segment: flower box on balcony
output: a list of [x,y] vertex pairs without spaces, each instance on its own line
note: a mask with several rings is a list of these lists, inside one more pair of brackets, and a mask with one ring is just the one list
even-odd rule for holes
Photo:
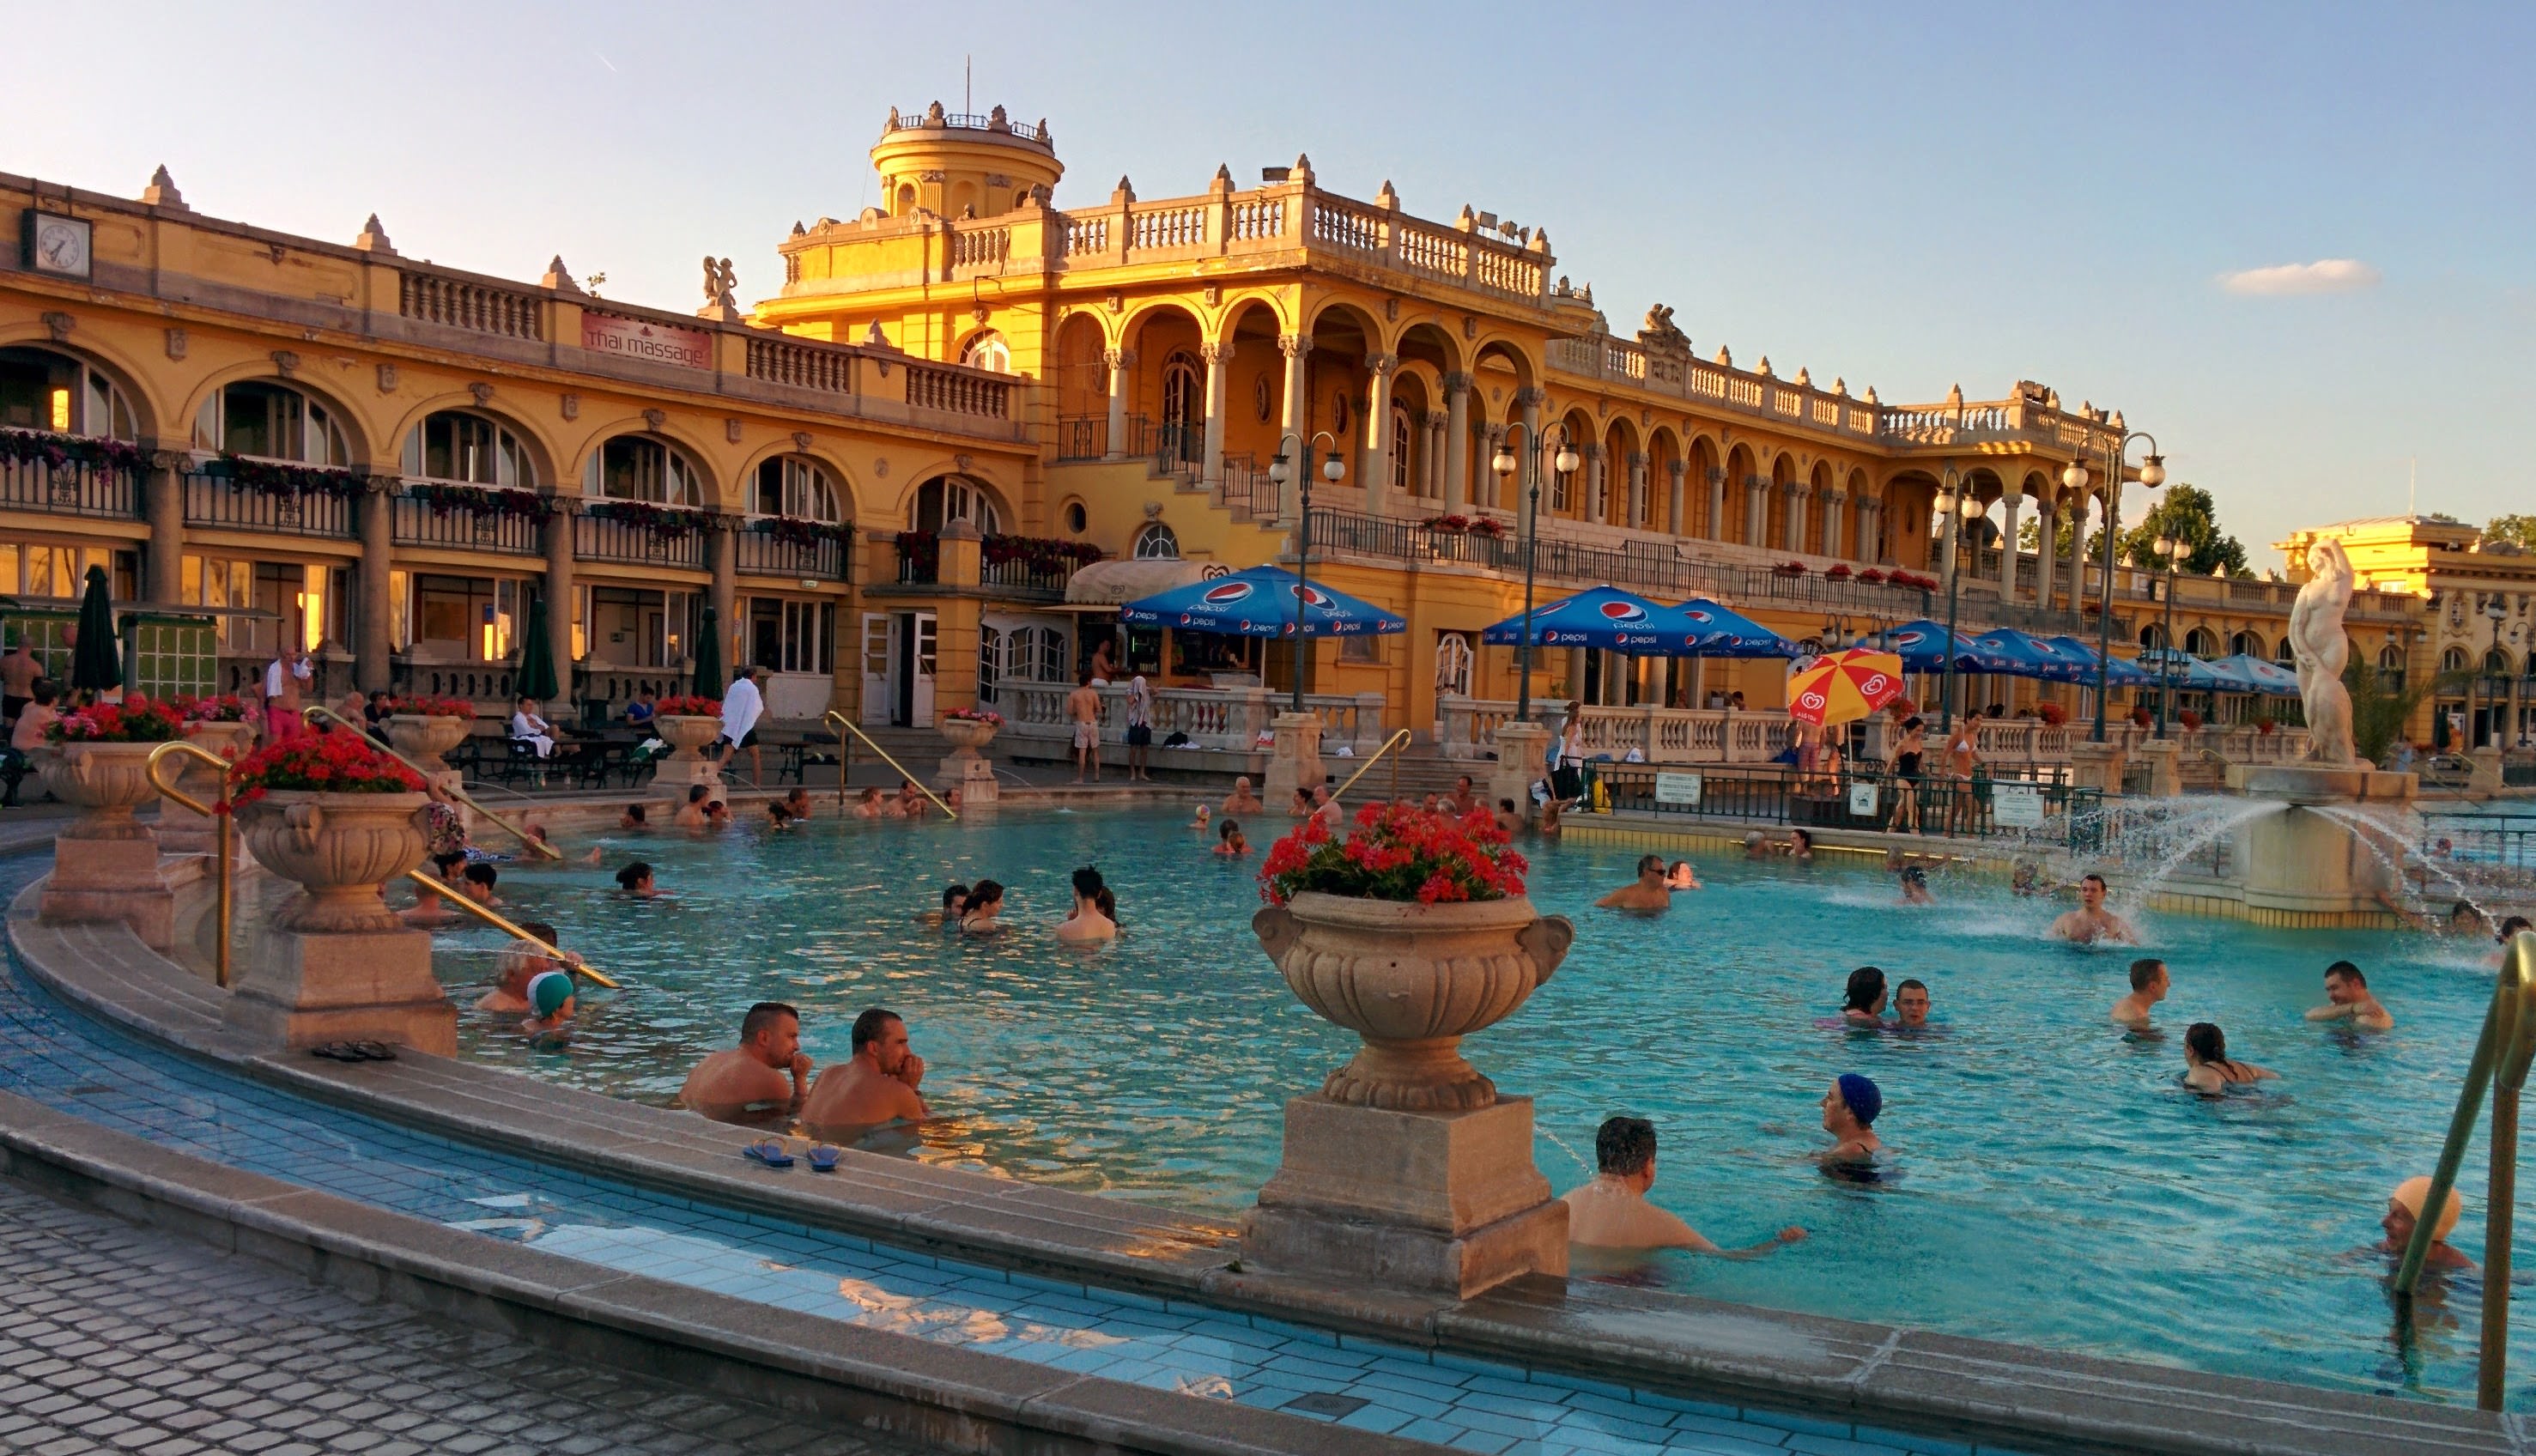
[[1827,579],[1838,581],[1845,581],[1851,579],[1853,575],[1852,568],[1845,563],[1836,562],[1825,570],[1824,574]]
[[666,507],[650,502],[627,500],[603,500],[588,507],[588,514],[599,519],[615,521],[641,530],[656,540],[668,541],[679,540],[695,533],[703,523],[702,513]]

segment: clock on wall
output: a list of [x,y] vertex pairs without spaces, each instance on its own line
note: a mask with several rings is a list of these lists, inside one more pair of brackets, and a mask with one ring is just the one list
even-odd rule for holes
[[22,228],[23,266],[33,272],[87,280],[92,274],[92,224],[85,220],[29,209],[24,213]]

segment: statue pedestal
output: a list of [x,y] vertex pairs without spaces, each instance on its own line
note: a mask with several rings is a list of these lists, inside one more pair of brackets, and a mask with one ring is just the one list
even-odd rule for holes
[[1493,734],[1497,758],[1489,773],[1486,786],[1487,807],[1494,812],[1500,799],[1512,799],[1518,817],[1528,822],[1534,812],[1529,787],[1543,776],[1550,731],[1539,723],[1511,722],[1500,725]]
[[260,929],[242,967],[224,1017],[230,1026],[292,1049],[348,1041],[376,1041],[443,1056],[455,1056],[457,1012],[430,970],[430,935],[417,929],[307,933],[267,925]]
[[2500,793],[2504,786],[2503,750],[2496,745],[2472,749],[2467,755],[2470,767],[2466,788],[2467,793],[2479,796],[2488,796]]
[[997,803],[999,792],[993,763],[968,749],[964,756],[960,753],[945,756],[938,765],[931,787],[946,795],[956,791],[960,793],[960,809],[990,807]]
[[2418,789],[2417,777],[2365,766],[2253,765],[2231,767],[2228,781],[2253,800],[2279,803],[2279,812],[2255,815],[2238,828],[2234,848],[2249,909],[2317,918],[2326,923],[2381,913],[2378,897],[2401,891],[2400,877],[2379,855],[2387,846],[2371,847],[2361,827],[2321,810],[2379,805],[2407,809]]
[[1273,748],[1265,776],[1263,801],[1268,817],[1285,814],[1297,787],[1308,790],[1327,781],[1319,750],[1322,724],[1316,714],[1281,712],[1272,721]]
[[2174,739],[2153,739],[2139,745],[2138,751],[2149,769],[2149,780],[2146,791],[2151,796],[2174,797],[2183,793],[2180,767],[2183,745]]
[[1241,1258],[1264,1272],[1441,1293],[1462,1299],[1523,1274],[1566,1275],[1568,1212],[1533,1162],[1533,1108],[1529,1098],[1501,1097],[1490,1107],[1453,1113],[1394,1110],[1303,1097],[1287,1104],[1283,1161],[1243,1223]]
[[2119,743],[2082,741],[2070,744],[2071,787],[2110,794],[2122,793],[2127,755]]

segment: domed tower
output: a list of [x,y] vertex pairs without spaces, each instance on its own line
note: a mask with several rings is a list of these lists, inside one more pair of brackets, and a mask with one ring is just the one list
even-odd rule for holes
[[1035,189],[1046,199],[1063,173],[1044,120],[1035,127],[1010,121],[1000,104],[984,115],[947,113],[938,100],[919,115],[903,115],[894,108],[870,157],[883,181],[883,209],[893,217],[906,217],[922,210],[953,220],[969,214],[987,218],[1031,203]]

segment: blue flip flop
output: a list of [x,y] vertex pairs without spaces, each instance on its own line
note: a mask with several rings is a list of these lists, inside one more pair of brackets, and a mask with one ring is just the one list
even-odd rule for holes
[[751,1144],[743,1149],[743,1155],[771,1169],[781,1169],[792,1167],[794,1161],[781,1142],[771,1139],[765,1139]]
[[835,1146],[821,1144],[811,1148],[808,1154],[810,1165],[814,1171],[825,1173],[835,1172],[841,1154]]

